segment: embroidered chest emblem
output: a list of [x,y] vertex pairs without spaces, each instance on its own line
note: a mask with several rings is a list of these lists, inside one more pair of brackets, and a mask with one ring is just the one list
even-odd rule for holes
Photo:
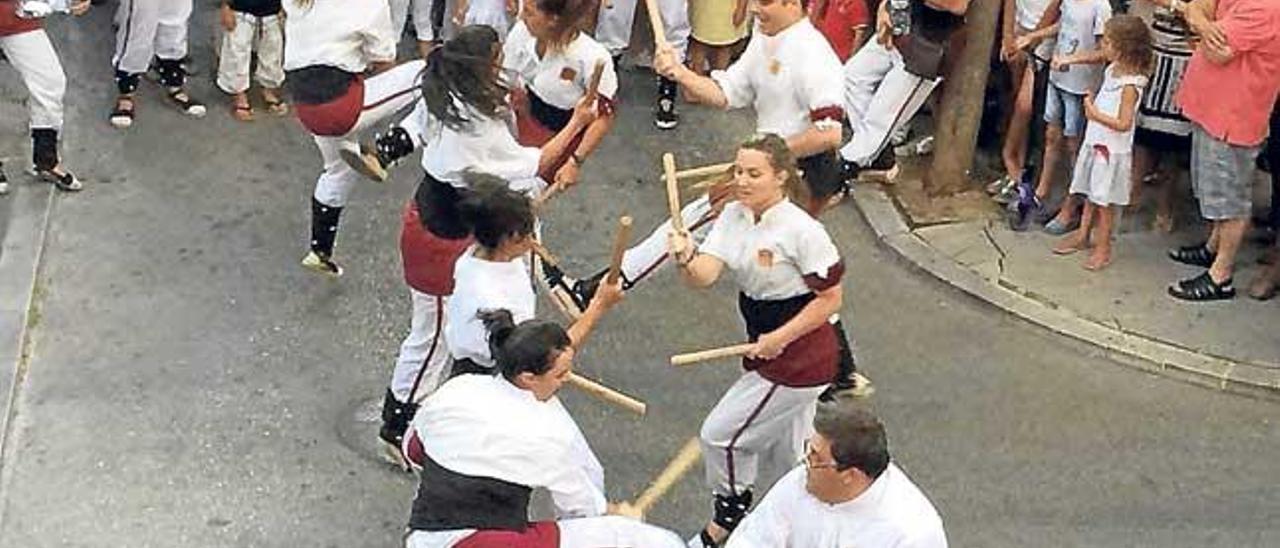
[[576,70],[570,67],[565,66],[560,72],[559,76],[561,80],[568,81],[570,82],[574,80],[577,74]]
[[775,58],[771,59],[769,64],[768,69],[770,73],[776,75],[780,73],[781,67],[781,62]]
[[757,253],[756,259],[759,266],[763,268],[771,268],[774,263],[774,253],[769,249],[760,249]]

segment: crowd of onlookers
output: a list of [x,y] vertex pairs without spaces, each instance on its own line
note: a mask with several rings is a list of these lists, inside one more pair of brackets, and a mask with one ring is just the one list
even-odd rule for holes
[[[1178,180],[1188,173],[1203,218],[1211,224],[1206,241],[1170,251],[1170,259],[1206,268],[1204,274],[1170,285],[1169,294],[1186,300],[1210,300],[1234,297],[1234,260],[1252,223],[1270,243],[1280,228],[1280,200],[1276,188],[1277,139],[1266,140],[1279,124],[1273,112],[1280,83],[1280,7],[1268,0],[1004,0],[995,55],[1010,77],[1012,101],[1000,156],[1004,173],[986,187],[998,202],[1030,201],[1034,221],[1062,239],[1051,250],[1057,254],[1085,253],[1084,268],[1101,271],[1114,259],[1113,237],[1121,212],[1135,210],[1147,189],[1155,194],[1154,230],[1169,232],[1174,228]],[[90,0],[0,0],[0,48],[29,88],[34,172],[64,190],[80,190],[82,182],[63,166],[58,150],[65,80],[56,52],[42,30],[42,18],[57,10],[79,15],[90,9]],[[186,35],[191,3],[148,0],[120,0],[114,60],[118,95],[108,117],[115,126],[127,129],[137,116],[139,75],[152,71],[170,103],[193,118],[205,115],[205,104],[188,93],[185,84]],[[284,82],[281,0],[224,0],[218,13],[222,33],[216,82],[234,119],[249,122],[258,115],[248,94],[252,83],[257,83],[264,111],[279,116],[291,110],[281,90]],[[781,0],[662,0],[663,12],[681,11],[667,26],[681,27],[686,14],[688,40],[686,63],[698,74],[724,69],[741,51],[752,25],[748,1],[767,3]],[[420,51],[426,51],[451,29],[464,24],[486,24],[507,30],[521,9],[517,0],[459,0],[455,1],[389,0],[399,30],[412,20]],[[868,43],[893,0],[805,0],[808,17],[844,63]],[[1273,171],[1270,214],[1251,223],[1253,187],[1256,169]],[[1268,265],[1250,287],[1251,296],[1272,298],[1280,281],[1280,263],[1273,248],[1262,259]],[[655,122],[662,128],[675,127],[674,86],[661,87]],[[617,26],[603,18],[585,17],[585,21]],[[615,9],[614,2],[605,0],[596,9]],[[8,190],[0,171],[0,194]]]

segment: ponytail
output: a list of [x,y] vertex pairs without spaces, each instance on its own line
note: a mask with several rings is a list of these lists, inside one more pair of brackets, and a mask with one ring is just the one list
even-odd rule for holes
[[463,193],[457,204],[458,217],[461,223],[480,245],[490,250],[496,249],[508,238],[531,235],[534,230],[535,218],[530,200],[523,194],[510,189],[504,180],[496,176],[474,172],[464,172],[463,179],[469,190]]
[[466,110],[473,110],[486,117],[496,118],[503,114],[507,107],[506,98],[508,90],[500,80],[495,62],[499,44],[498,34],[492,27],[481,25],[469,25],[461,29],[456,36],[435,49],[428,55],[420,86],[428,112],[450,129],[459,130],[469,122]]
[[490,353],[500,374],[509,381],[513,381],[521,374],[526,372],[536,375],[545,374],[551,367],[556,354],[571,346],[572,342],[567,333],[558,323],[534,318],[515,325],[510,311],[503,309],[477,311],[477,316],[484,324],[489,334]]

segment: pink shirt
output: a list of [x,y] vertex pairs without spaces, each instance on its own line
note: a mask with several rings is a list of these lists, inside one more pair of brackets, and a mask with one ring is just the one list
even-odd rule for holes
[[1202,127],[1211,136],[1237,146],[1258,146],[1267,136],[1269,116],[1280,91],[1280,0],[1219,0],[1214,17],[1224,30],[1235,58],[1225,64],[1218,65],[1208,60],[1198,47],[1194,53],[1184,75],[1176,100],[1186,117]]

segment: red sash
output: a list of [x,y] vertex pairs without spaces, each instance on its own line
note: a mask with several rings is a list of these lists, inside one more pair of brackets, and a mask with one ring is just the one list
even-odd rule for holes
[[295,103],[295,110],[300,121],[314,136],[338,137],[348,134],[358,121],[364,105],[364,81],[362,76],[357,75],[343,94],[329,102],[318,104]]

